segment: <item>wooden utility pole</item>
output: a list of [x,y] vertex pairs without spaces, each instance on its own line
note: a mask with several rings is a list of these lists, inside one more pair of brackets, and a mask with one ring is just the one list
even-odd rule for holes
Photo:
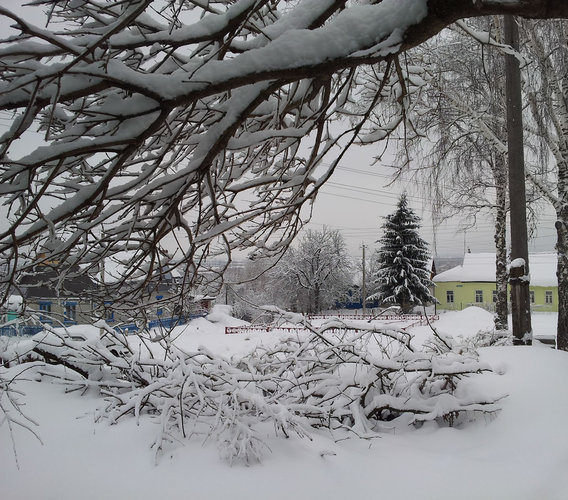
[[366,313],[366,262],[365,251],[366,247],[364,243],[362,246],[362,314],[365,315]]
[[[507,125],[508,158],[509,168],[508,178],[509,182],[511,248],[511,270],[509,281],[511,287],[512,321],[514,341],[515,345],[530,345],[532,341],[532,332],[530,310],[529,277],[528,240],[526,220],[526,202],[522,110],[520,68],[518,59],[513,55],[506,55],[505,67],[506,81]],[[519,47],[519,36],[517,23],[513,16],[507,15],[504,19],[504,38],[506,43],[518,51]]]

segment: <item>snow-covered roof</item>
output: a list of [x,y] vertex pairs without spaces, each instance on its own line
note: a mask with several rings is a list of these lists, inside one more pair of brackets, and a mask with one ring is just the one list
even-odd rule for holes
[[[434,282],[495,282],[496,278],[495,273],[495,253],[466,253],[464,257],[463,264],[443,272],[434,277]],[[556,268],[557,256],[555,253],[537,253],[529,255],[529,260],[531,285],[536,286],[557,286]]]
[[[121,252],[104,260],[104,282],[108,284],[116,283],[122,280],[127,273],[131,265],[130,261],[134,256],[134,254],[129,252]],[[174,262],[169,262],[164,265],[162,272],[162,279],[170,279],[174,280],[183,278],[183,274],[180,268],[176,267]],[[143,273],[143,268],[134,276],[137,278],[141,278]]]
[[434,277],[434,282],[446,282],[450,281],[469,282],[494,282],[496,278],[495,275],[495,253],[466,253],[463,260],[463,264],[442,272]]
[[557,267],[557,253],[538,253],[529,255],[530,280],[530,284],[534,286],[557,286],[558,282],[556,273]]

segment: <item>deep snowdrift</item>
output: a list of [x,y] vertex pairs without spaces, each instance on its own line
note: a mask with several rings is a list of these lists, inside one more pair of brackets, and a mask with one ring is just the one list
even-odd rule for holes
[[[38,430],[43,446],[27,432],[15,430],[16,448],[20,466],[17,470],[7,426],[0,426],[0,488],[3,499],[122,499],[187,498],[208,499],[371,498],[386,497],[392,499],[564,499],[568,490],[568,434],[564,429],[563,418],[568,412],[568,354],[537,345],[533,347],[493,347],[480,350],[481,359],[490,363],[497,373],[474,377],[468,382],[469,390],[509,394],[501,403],[502,410],[496,418],[480,419],[461,428],[441,428],[428,422],[420,429],[387,431],[379,438],[367,441],[354,439],[335,443],[324,433],[315,433],[312,441],[292,437],[288,440],[267,438],[271,451],[260,465],[230,467],[220,460],[214,443],[195,439],[177,448],[156,465],[149,446],[157,424],[144,417],[138,427],[131,417],[114,426],[94,422],[94,412],[101,400],[93,395],[65,394],[63,388],[55,384],[17,381],[17,388],[25,392],[25,412],[39,423]],[[241,352],[260,342],[271,342],[270,334],[252,334],[244,336],[224,336],[223,327],[233,321],[219,313],[214,323],[201,319],[185,328],[178,341],[190,349],[201,344],[221,353]],[[437,326],[446,332],[453,329],[467,335],[487,326],[485,314],[472,310],[444,315]],[[553,322],[548,319],[540,323],[548,329]]]

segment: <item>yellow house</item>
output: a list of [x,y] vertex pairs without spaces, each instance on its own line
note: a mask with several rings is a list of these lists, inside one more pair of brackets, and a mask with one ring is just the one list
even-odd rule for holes
[[[433,280],[435,284],[435,296],[439,302],[438,309],[460,310],[470,306],[478,306],[492,311],[496,300],[495,253],[467,253],[464,257],[463,264],[436,275]],[[531,308],[535,311],[558,312],[558,290],[556,272],[557,257],[555,253],[536,253],[529,255]]]

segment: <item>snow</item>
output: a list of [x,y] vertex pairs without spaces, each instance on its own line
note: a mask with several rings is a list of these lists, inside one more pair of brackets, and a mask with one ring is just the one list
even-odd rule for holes
[[[440,314],[440,319],[432,325],[440,332],[452,335],[454,338],[463,337],[467,338],[478,332],[493,329],[493,314],[479,307],[472,306],[467,308],[462,311],[448,311]],[[413,339],[412,344],[417,347],[423,344],[431,335],[430,327],[426,326],[417,326],[412,329]]]
[[[567,354],[538,345],[531,347],[496,347],[480,349],[481,359],[496,368],[494,373],[473,377],[468,382],[469,392],[507,393],[508,397],[501,401],[502,410],[495,418],[479,419],[460,428],[442,428],[428,422],[418,430],[387,430],[377,439],[333,442],[327,434],[314,432],[311,440],[294,437],[287,439],[267,438],[270,451],[260,465],[228,467],[220,458],[214,443],[196,438],[180,446],[156,463],[150,445],[157,424],[143,417],[137,427],[135,418],[126,419],[117,425],[94,421],[94,412],[101,401],[93,394],[65,393],[60,385],[31,380],[16,382],[16,387],[25,392],[25,412],[37,421],[43,446],[30,434],[18,428],[15,434],[20,470],[16,467],[6,426],[0,426],[0,481],[3,498],[14,500],[35,498],[64,500],[69,499],[152,499],[156,498],[255,499],[325,498],[330,499],[386,497],[392,499],[536,499],[558,500],[566,498],[568,483],[565,469],[568,458],[568,433],[564,432],[561,417],[568,412],[568,385],[556,382],[568,378]],[[236,354],[245,352],[255,345],[274,341],[274,334],[224,335],[224,326],[244,324],[229,316],[227,309],[216,308],[208,319],[201,318],[178,330],[180,344],[189,349],[202,345],[217,353]],[[492,316],[478,307],[444,314],[435,325],[440,331],[468,336],[491,326]],[[537,333],[553,332],[556,314],[534,314],[533,324]],[[427,337],[423,326],[410,330],[422,339]]]
[[511,262],[509,266],[510,269],[515,269],[524,267],[526,264],[524,259],[522,258],[518,258],[511,261]]
[[557,280],[556,272],[558,256],[556,253],[535,253],[537,254],[529,254],[530,282],[532,286],[557,286],[558,281]]
[[[495,282],[495,253],[466,253],[462,265],[440,273],[434,277],[433,282],[448,282],[452,281],[471,282]],[[556,268],[557,262],[557,253],[535,253],[529,255],[529,262],[531,282],[531,286],[557,286]],[[519,259],[515,259],[509,266],[514,267]]]
[[[314,30],[304,29],[288,29],[274,40],[266,45],[240,54],[233,58],[219,61],[212,60],[197,69],[193,60],[175,75],[146,74],[142,82],[139,73],[116,60],[110,60],[104,69],[93,64],[89,69],[93,76],[102,75],[107,71],[123,81],[166,99],[174,100],[204,90],[234,79],[254,78],[255,74],[265,74],[269,70],[282,71],[319,64],[337,58],[360,57],[371,54],[387,55],[397,50],[408,27],[421,21],[427,14],[427,2],[423,0],[385,0],[377,5],[355,5],[342,11],[323,27]],[[189,81],[187,75],[195,71]],[[309,22],[310,18],[303,18],[303,22]],[[289,26],[298,25],[291,22]]]
[[8,311],[20,311],[23,304],[23,297],[19,295],[10,295],[8,298],[7,302],[6,307]]

